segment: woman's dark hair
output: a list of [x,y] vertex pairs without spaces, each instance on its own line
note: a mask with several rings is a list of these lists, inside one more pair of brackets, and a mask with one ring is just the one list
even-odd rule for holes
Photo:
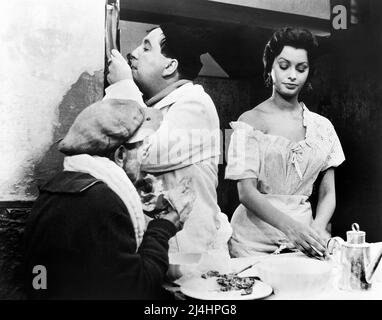
[[314,73],[314,66],[317,55],[318,42],[314,35],[308,30],[296,27],[284,27],[284,28],[277,30],[272,36],[266,45],[264,51],[263,55],[264,73],[264,78],[267,82],[267,80],[271,71],[274,60],[281,52],[285,46],[289,46],[293,47],[297,49],[304,49],[307,51],[309,66],[310,72],[309,70],[308,81]]

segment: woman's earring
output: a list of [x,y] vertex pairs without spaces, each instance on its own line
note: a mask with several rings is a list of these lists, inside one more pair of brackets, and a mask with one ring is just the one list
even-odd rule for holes
[[311,82],[308,82],[307,86],[307,90],[310,91],[314,90],[313,89]]
[[265,81],[265,86],[268,87],[272,86],[272,78],[270,74],[268,74],[268,76]]

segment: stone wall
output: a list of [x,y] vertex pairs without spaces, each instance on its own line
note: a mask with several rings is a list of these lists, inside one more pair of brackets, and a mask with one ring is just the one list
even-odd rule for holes
[[25,297],[23,289],[23,278],[21,264],[23,258],[22,249],[22,237],[25,225],[25,222],[30,212],[30,208],[13,208],[11,203],[8,208],[0,208],[0,288],[0,299],[24,299]]

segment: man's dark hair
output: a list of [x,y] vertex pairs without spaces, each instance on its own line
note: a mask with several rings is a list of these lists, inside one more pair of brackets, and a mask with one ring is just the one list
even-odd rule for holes
[[285,27],[275,32],[274,33],[268,42],[265,47],[263,56],[264,72],[264,79],[267,79],[271,71],[274,60],[281,52],[285,46],[289,46],[293,47],[297,49],[305,49],[307,52],[310,72],[309,70],[308,81],[314,73],[314,65],[317,57],[317,53],[318,43],[316,38],[309,30],[295,27]]
[[165,36],[160,43],[162,54],[169,58],[173,58],[178,60],[178,71],[182,79],[194,80],[198,75],[202,67],[202,64],[200,59],[200,55],[207,52],[206,45],[207,41],[206,38],[208,33],[205,29],[172,23],[167,23],[159,25]]
[[169,58],[173,58],[178,60],[178,71],[182,79],[194,80],[198,75],[202,67],[202,63],[201,62],[200,57],[194,56],[187,56],[174,52],[168,44],[167,38],[163,38],[160,44],[161,48],[161,53],[165,56]]

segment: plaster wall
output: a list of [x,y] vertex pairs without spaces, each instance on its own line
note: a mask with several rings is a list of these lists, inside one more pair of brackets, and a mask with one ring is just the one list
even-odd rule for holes
[[[104,66],[104,14],[105,0],[41,0],[37,1],[27,0],[14,0],[12,1],[2,1],[0,13],[0,68],[1,72],[0,85],[0,201],[23,201],[34,200],[37,194],[35,183],[35,167],[42,160],[54,141],[55,131],[63,125],[59,120],[60,112],[59,107],[65,95],[84,73],[92,77],[99,78],[97,88],[89,94],[102,96],[103,86],[101,79]],[[72,104],[66,106],[67,110],[62,111],[69,113],[77,109],[76,99],[72,99]],[[77,93],[79,99],[83,99],[82,95],[88,95],[86,91]]]

